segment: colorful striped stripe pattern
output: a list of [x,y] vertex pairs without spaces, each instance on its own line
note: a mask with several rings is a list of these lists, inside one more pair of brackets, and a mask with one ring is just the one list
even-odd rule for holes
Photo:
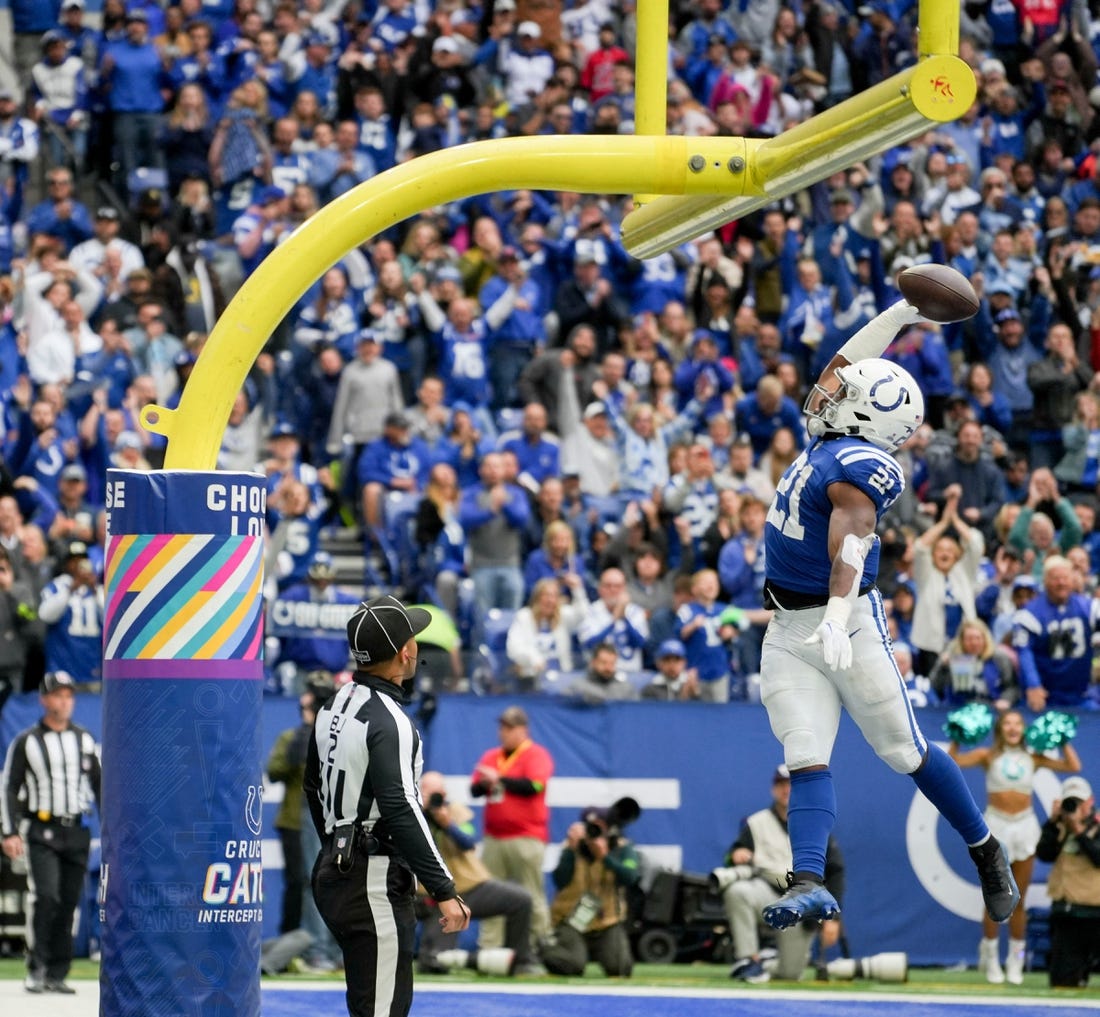
[[262,651],[262,602],[261,597],[263,542],[259,536],[153,534],[149,535],[120,535],[108,539],[106,562],[105,660],[260,660]]

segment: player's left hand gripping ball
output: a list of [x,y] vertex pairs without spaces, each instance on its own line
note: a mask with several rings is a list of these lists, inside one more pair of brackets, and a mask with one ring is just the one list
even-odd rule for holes
[[821,644],[824,661],[827,667],[834,670],[846,670],[852,666],[852,649],[850,637],[847,628],[833,620],[825,618],[806,641],[806,645]]

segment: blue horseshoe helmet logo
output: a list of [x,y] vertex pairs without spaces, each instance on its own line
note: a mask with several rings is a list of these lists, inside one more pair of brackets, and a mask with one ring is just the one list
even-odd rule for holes
[[887,384],[895,379],[889,377],[885,377],[875,382],[872,386],[869,392],[869,400],[872,406],[881,412],[889,412],[899,407],[908,397],[907,389],[903,386],[899,386],[898,394],[896,399],[892,404],[888,405],[881,403],[876,400],[876,392],[881,385]]

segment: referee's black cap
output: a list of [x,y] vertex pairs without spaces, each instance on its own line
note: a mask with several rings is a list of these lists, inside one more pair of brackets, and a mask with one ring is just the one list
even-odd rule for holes
[[45,674],[42,683],[42,688],[45,695],[58,691],[59,689],[66,688],[75,690],[75,684],[74,680],[70,674],[64,671],[54,671]]
[[358,664],[370,664],[393,659],[410,639],[425,629],[432,620],[431,614],[423,608],[407,608],[393,596],[382,595],[360,604],[347,623],[347,632],[350,654]]

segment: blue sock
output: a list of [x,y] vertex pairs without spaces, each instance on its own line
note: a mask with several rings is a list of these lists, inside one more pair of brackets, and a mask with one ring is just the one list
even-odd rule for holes
[[955,830],[963,837],[966,844],[972,846],[984,841],[989,835],[989,829],[957,765],[944,750],[934,743],[929,743],[928,755],[920,768],[910,775],[918,788]]
[[792,848],[794,872],[808,872],[824,878],[827,841],[836,819],[836,797],[831,771],[826,769],[792,773],[790,798],[788,812],[788,831]]

